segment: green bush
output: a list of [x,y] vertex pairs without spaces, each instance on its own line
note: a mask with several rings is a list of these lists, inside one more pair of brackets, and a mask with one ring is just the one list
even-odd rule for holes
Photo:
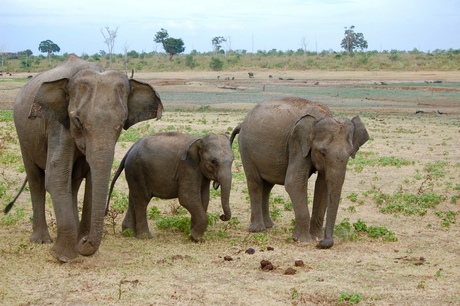
[[212,57],[211,61],[209,65],[210,68],[215,71],[219,71],[222,70],[224,63],[223,61],[218,58]]

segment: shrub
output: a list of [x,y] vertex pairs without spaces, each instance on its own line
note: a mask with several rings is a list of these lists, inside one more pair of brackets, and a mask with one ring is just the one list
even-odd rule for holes
[[209,65],[210,68],[215,71],[219,71],[222,70],[224,64],[223,61],[218,58],[212,57],[211,61]]

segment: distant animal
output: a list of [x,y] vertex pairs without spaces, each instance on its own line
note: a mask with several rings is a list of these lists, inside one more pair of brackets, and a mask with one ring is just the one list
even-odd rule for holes
[[254,73],[252,72],[248,72],[249,78],[253,78],[254,77]]
[[180,204],[190,212],[191,218],[190,238],[194,241],[201,241],[208,224],[207,212],[210,194],[210,184],[212,180],[214,189],[221,187],[221,203],[224,214],[219,218],[223,221],[231,220],[231,212],[229,203],[232,180],[232,164],[234,157],[229,139],[226,135],[208,134],[202,137],[197,137],[176,132],[166,132],[150,135],[140,139],[131,147],[122,160],[110,186],[109,199],[116,181],[124,168],[126,178],[129,188],[129,206],[122,225],[123,230],[129,229],[137,238],[152,238],[147,222],[146,209],[152,197],[167,199],[178,198]]
[[269,75],[269,78],[272,78],[272,75]]
[[380,84],[383,85],[387,85],[389,84],[383,81],[381,81]]
[[217,79],[220,79],[220,75],[219,76],[218,74]]
[[313,84],[315,85],[319,85],[319,81],[318,81]]
[[33,78],[33,77],[34,76],[30,75],[26,78],[30,79]]
[[440,80],[437,80],[433,81],[433,83],[442,83],[442,81]]
[[281,77],[279,77],[279,80],[283,80],[283,78]]

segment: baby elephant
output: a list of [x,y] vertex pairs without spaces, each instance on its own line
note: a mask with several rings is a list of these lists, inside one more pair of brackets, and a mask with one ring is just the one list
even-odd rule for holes
[[167,199],[178,198],[181,205],[191,213],[191,225],[190,238],[194,241],[201,241],[208,224],[207,210],[210,196],[210,180],[214,181],[213,186],[216,190],[221,185],[221,201],[224,214],[220,216],[220,220],[227,221],[232,217],[229,202],[232,179],[231,168],[234,157],[229,138],[224,135],[211,134],[201,137],[196,137],[175,132],[157,133],[140,139],[131,147],[121,162],[110,186],[109,199],[115,183],[124,168],[129,190],[129,204],[127,213],[122,224],[123,230],[130,229],[136,237],[145,237],[152,238],[148,225],[146,213],[147,206],[152,197]]

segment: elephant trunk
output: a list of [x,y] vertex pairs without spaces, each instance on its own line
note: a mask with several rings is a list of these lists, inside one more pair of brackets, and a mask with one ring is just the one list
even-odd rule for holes
[[221,186],[221,203],[223,211],[224,214],[219,217],[223,221],[229,221],[231,218],[231,211],[229,203],[231,186],[232,182],[231,173],[229,178],[226,178],[219,181]]
[[323,249],[327,249],[332,247],[334,243],[333,238],[333,233],[335,224],[341,195],[342,187],[344,182],[345,176],[344,171],[342,176],[336,172],[332,175],[326,175],[327,193],[327,206],[326,227],[325,232],[324,239],[320,241],[317,245],[317,247]]
[[105,148],[101,148],[94,150],[89,149],[87,152],[92,152],[91,154],[87,154],[87,160],[90,166],[92,187],[92,194],[90,224],[90,233],[81,239],[78,244],[78,250],[81,255],[88,256],[94,254],[98,249],[102,240],[104,221],[108,192],[108,188],[113,160],[115,145],[109,145]]

